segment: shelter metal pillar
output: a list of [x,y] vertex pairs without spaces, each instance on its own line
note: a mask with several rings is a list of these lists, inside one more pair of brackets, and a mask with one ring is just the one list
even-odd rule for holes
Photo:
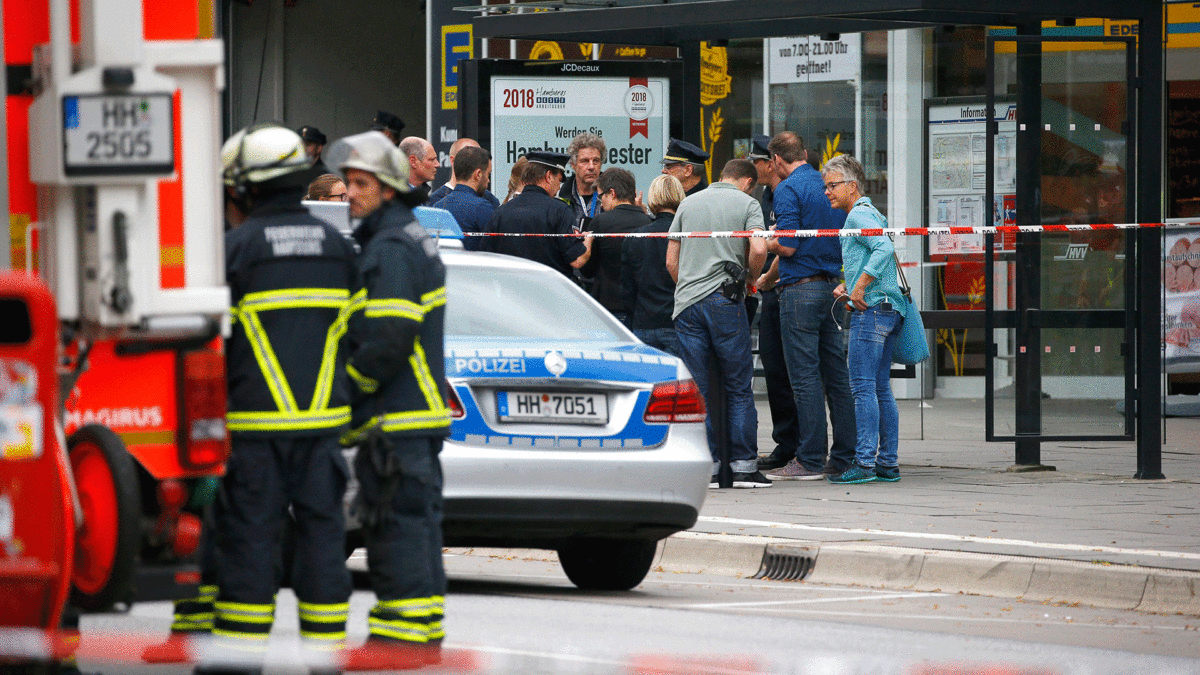
[[[1042,384],[1041,379],[1041,329],[1034,323],[1032,311],[1041,307],[1041,235],[1034,233],[1017,234],[1015,250],[1015,307],[1017,314],[1017,347],[1015,356],[1014,391],[1016,436],[1030,436],[1015,441],[1015,466],[1021,470],[1034,470],[1042,468],[1040,454]],[[1037,225],[1042,223],[1041,167],[1042,45],[1036,42],[1017,43],[1017,87],[1016,200],[1018,225]],[[1040,21],[1030,21],[1017,25],[1017,35],[1039,35],[1042,30]]]
[[[1164,479],[1161,467],[1163,410],[1161,384],[1163,363],[1162,354],[1161,319],[1163,309],[1161,294],[1162,231],[1157,228],[1139,228],[1136,235],[1136,290],[1138,307],[1136,351],[1136,443],[1137,468],[1134,477],[1140,479]],[[1163,97],[1164,93],[1163,13],[1155,7],[1144,13],[1139,26],[1138,57],[1140,90],[1138,103],[1136,165],[1136,214],[1139,222],[1161,222],[1163,193],[1162,173],[1164,133]]]

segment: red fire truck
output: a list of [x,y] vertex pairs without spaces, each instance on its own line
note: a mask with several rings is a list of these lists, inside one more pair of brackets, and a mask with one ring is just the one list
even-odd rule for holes
[[[223,216],[218,156],[221,133],[220,93],[224,77],[222,44],[212,38],[212,2],[207,0],[3,0],[3,34],[7,87],[4,111],[7,199],[11,245],[0,263],[39,276],[54,296],[63,346],[58,365],[65,442],[78,496],[71,578],[73,603],[93,611],[138,599],[177,597],[194,590],[199,578],[194,560],[204,508],[211,500],[228,451],[222,333],[228,331],[228,294],[223,275]],[[10,474],[0,460],[0,500],[20,506]]]

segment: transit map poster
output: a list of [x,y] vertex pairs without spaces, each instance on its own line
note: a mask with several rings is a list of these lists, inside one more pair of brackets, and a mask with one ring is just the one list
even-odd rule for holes
[[477,114],[478,129],[476,139],[493,154],[493,191],[503,200],[513,164],[529,150],[552,150],[565,153],[574,137],[584,131],[603,137],[607,150],[602,168],[625,168],[635,175],[637,190],[645,192],[653,179],[661,173],[661,159],[670,140],[681,128],[679,96],[681,73],[680,62],[667,61],[649,62],[525,62],[480,60],[478,70],[468,67],[467,72],[480,81],[474,86],[485,88]]
[[[985,101],[944,99],[944,103],[932,103],[927,107],[928,205],[928,226],[973,227],[1015,225],[1015,105],[997,102],[992,117],[999,125],[999,132],[994,138],[994,199],[992,221],[986,224],[987,114]],[[940,234],[929,237],[930,255],[982,253],[984,246],[984,234]],[[1011,235],[997,235],[994,246],[997,251],[1011,251],[1016,238]]]

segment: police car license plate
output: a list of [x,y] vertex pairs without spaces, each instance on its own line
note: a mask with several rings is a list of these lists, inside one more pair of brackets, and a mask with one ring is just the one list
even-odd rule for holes
[[172,95],[167,93],[139,94],[70,95],[62,97],[64,173],[69,176],[148,174],[171,174],[174,169],[174,108]]
[[498,391],[497,396],[497,411],[500,420],[541,423],[566,422],[593,424],[606,424],[608,419],[607,396],[601,393],[557,392],[513,391]]

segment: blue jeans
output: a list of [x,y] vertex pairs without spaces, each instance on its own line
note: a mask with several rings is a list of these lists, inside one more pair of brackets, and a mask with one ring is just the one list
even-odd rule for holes
[[848,358],[851,388],[853,392],[857,425],[856,463],[865,467],[883,466],[894,467],[898,465],[898,407],[891,388],[890,375],[893,351],[903,318],[896,310],[886,310],[877,305],[861,311],[854,311],[851,316]]
[[682,358],[682,353],[678,337],[674,327],[668,328],[653,328],[633,329],[632,331],[643,343],[666,352],[674,356]]
[[[799,431],[798,462],[811,471],[822,471],[826,465],[827,447],[829,464],[839,468],[847,466],[853,461],[856,435],[855,418],[847,368],[844,336],[830,312],[833,302],[832,291],[838,282],[819,280],[786,286],[780,292],[780,321],[784,352],[795,401]],[[833,431],[833,444],[829,448],[825,412],[827,403]]]
[[757,471],[757,415],[752,388],[753,368],[750,334],[744,304],[731,302],[719,292],[714,292],[682,311],[674,321],[684,362],[703,394],[709,414],[706,420],[708,438],[715,474],[720,463],[718,442],[713,430],[713,417],[718,409],[715,404],[715,387],[722,387],[725,395],[727,416],[726,425],[730,444],[731,470],[735,473],[751,473]]

